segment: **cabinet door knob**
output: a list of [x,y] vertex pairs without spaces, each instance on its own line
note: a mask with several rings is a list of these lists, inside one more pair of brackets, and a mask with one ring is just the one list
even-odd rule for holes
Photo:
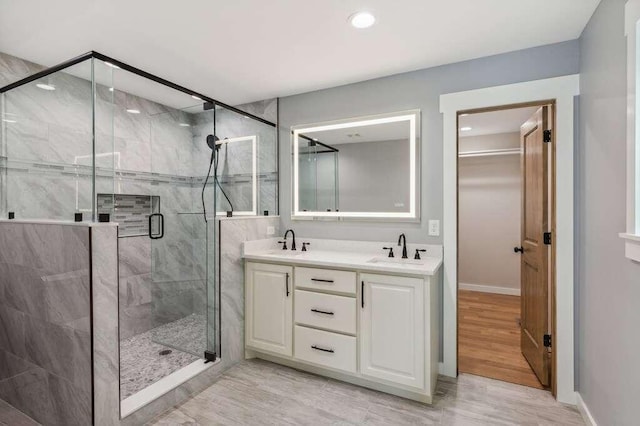
[[524,251],[523,247],[514,247],[514,253],[519,253],[517,252],[524,253]]

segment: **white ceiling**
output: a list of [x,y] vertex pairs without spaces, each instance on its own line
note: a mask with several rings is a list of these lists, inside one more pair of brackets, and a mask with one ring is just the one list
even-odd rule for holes
[[459,129],[466,127],[471,127],[471,131],[460,131],[459,133],[461,138],[474,136],[498,134],[514,132],[520,132],[521,127],[533,114],[539,107],[527,107],[525,108],[519,108],[480,113],[471,114],[459,117]]
[[[449,63],[578,38],[600,0],[395,0],[192,0],[188,1],[126,0],[0,0],[0,51],[50,66],[90,50],[95,50],[230,104],[237,104],[279,96],[284,96]],[[372,10],[379,20],[373,28],[356,31],[346,20],[352,13],[360,10]]]

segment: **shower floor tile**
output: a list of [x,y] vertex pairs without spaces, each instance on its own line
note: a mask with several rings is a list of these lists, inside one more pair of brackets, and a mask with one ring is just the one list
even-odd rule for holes
[[[192,315],[121,341],[120,348],[120,376],[121,399],[123,400],[172,373],[202,358],[187,352],[175,349],[177,346],[194,353],[204,352],[205,334],[204,316]],[[160,355],[161,351],[172,351],[165,355]],[[157,342],[168,343],[166,345]]]
[[178,320],[164,325],[151,330],[153,340],[175,348],[177,348],[197,356],[202,356],[206,346],[206,317],[203,315],[193,314]]

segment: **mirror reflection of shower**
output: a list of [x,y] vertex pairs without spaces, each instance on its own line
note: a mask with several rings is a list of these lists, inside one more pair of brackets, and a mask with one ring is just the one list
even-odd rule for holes
[[208,135],[206,144],[212,149],[208,175],[203,186],[203,211],[207,211],[206,201],[205,192],[212,173],[214,184],[218,189],[215,203],[217,215],[257,215],[258,209],[258,198],[257,147],[258,135],[234,137],[222,139],[216,135]]
[[300,135],[299,162],[299,206],[302,211],[339,211],[339,187],[338,183],[339,163],[340,150],[315,138]]

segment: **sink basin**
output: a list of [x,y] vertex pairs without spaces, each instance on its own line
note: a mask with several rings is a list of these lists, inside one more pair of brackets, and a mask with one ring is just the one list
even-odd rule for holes
[[414,259],[391,258],[387,257],[375,257],[367,261],[367,263],[380,264],[406,265],[425,265],[425,260],[423,259],[418,260]]

